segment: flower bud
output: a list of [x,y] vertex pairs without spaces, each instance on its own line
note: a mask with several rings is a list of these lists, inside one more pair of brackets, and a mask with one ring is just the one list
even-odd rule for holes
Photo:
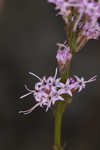
[[59,46],[56,57],[57,59],[57,61],[59,65],[59,69],[61,73],[65,73],[69,67],[70,63],[71,63],[72,55],[70,52],[70,49],[68,45],[58,43],[57,45]]

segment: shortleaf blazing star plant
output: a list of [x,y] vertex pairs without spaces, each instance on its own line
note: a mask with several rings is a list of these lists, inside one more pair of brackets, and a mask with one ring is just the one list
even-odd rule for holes
[[[74,74],[71,78],[69,75],[71,61],[75,53],[81,50],[83,46],[87,43],[89,39],[98,39],[100,35],[100,25],[99,21],[100,17],[100,1],[98,0],[97,1],[93,0],[48,0],[48,2],[53,4],[55,5],[55,9],[58,10],[57,15],[61,16],[65,23],[65,29],[67,37],[67,40],[64,41],[64,43],[57,43],[58,48],[56,57],[58,65],[56,67],[54,76],[45,77],[45,76],[41,78],[36,75],[36,74],[29,72],[29,74],[37,78],[38,81],[33,89],[29,89],[26,84],[25,87],[26,91],[27,89],[27,94],[24,95],[20,97],[21,99],[31,94],[32,94],[36,102],[36,103],[31,109],[23,111],[21,111],[18,113],[28,114],[38,107],[46,108],[46,112],[52,108],[53,113],[55,121],[55,131],[54,144],[53,149],[56,150],[64,150],[63,146],[61,144],[61,124],[62,116],[67,105],[72,102],[73,95],[77,92],[80,92],[87,86],[85,85],[96,80],[96,75],[92,77],[88,80],[85,80],[84,77],[79,77],[75,75]],[[60,77],[56,77],[58,72],[59,72]]]

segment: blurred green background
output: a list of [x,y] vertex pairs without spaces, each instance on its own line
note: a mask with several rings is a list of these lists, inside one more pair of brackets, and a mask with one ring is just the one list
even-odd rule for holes
[[[35,82],[38,80],[27,75],[29,71],[33,72],[41,77],[45,75],[53,75],[55,71],[56,64],[56,60],[55,58],[57,49],[56,44],[58,42],[63,42],[66,38],[64,30],[64,23],[59,15],[56,18],[56,13],[53,6],[47,3],[47,0],[0,0],[0,150],[51,150],[53,142],[53,130],[54,124],[52,114],[50,110],[46,113],[44,109],[38,108],[30,114],[26,116],[17,113],[19,111],[28,109],[34,105],[34,98],[31,96],[21,100],[20,101],[19,97],[27,92],[24,89],[25,82],[30,88],[34,87]],[[77,93],[73,98],[73,102],[68,107],[64,114],[63,118],[62,131],[62,142],[66,148],[65,150],[100,150],[100,40],[91,40],[83,49],[73,57],[71,72],[71,74],[75,74],[79,76],[83,76],[87,79],[91,77],[96,74],[98,75],[97,81],[88,85],[87,88],[80,93]]]

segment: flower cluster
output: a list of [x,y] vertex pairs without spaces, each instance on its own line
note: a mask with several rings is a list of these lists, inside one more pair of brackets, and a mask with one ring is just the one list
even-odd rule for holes
[[64,19],[66,23],[70,23],[72,21],[74,24],[73,31],[74,33],[77,29],[77,31],[81,31],[81,35],[86,37],[88,39],[86,40],[91,39],[98,39],[98,38],[100,35],[100,25],[98,20],[100,19],[100,1],[90,0],[48,0],[49,3],[54,3],[56,6],[56,10],[59,10],[59,13],[58,13],[60,16],[61,14]]
[[[57,68],[54,76],[49,76],[47,79],[46,77],[40,78],[36,75],[35,74],[30,72],[29,74],[34,76],[40,80],[36,83],[34,89],[32,90],[28,89],[28,88],[25,84],[25,88],[28,92],[28,93],[20,97],[21,99],[31,94],[34,96],[36,103],[31,109],[25,111],[21,111],[18,113],[22,113],[26,114],[30,113],[36,108],[39,106],[41,107],[45,107],[47,112],[50,107],[52,107],[58,101],[66,101],[63,96],[67,96],[72,97],[73,95],[76,91],[80,92],[85,88],[86,84],[96,80],[96,76],[94,76],[86,82],[83,77],[79,78],[79,77],[75,75],[73,77],[69,77],[65,74],[68,73],[69,67],[70,64],[72,59],[72,55],[80,49],[86,43],[88,39],[96,39],[99,37],[100,33],[100,25],[98,21],[100,17],[100,2],[93,0],[48,0],[48,2],[53,3],[56,5],[56,9],[60,11],[59,12],[58,14],[62,16],[65,21],[66,25],[67,34],[68,38],[68,45],[66,41],[63,43],[65,44],[57,43],[58,49],[56,57],[59,67],[59,71],[61,74],[61,78],[57,78]],[[63,77],[63,75],[65,79],[62,83]]]
[[46,77],[40,78],[36,75],[32,73],[29,73],[32,75],[38,78],[40,81],[35,84],[35,89],[33,90],[28,89],[26,85],[25,84],[25,88],[28,92],[28,93],[20,97],[21,99],[31,94],[33,94],[35,99],[37,103],[37,104],[30,109],[25,111],[20,111],[19,113],[29,114],[30,113],[37,107],[39,106],[41,107],[46,106],[46,111],[49,111],[47,110],[57,102],[55,101],[64,101],[64,97],[63,99],[62,95],[65,94],[72,97],[73,93],[77,90],[80,92],[84,87],[85,89],[86,83],[88,83],[96,80],[96,76],[93,77],[87,81],[85,81],[83,77],[81,78],[77,77],[79,76],[74,76],[73,78],[71,77],[67,79],[65,83],[63,83],[61,82],[61,78],[57,78],[57,68],[55,74],[53,77],[51,76],[46,79]]
[[64,44],[59,43],[57,44],[58,48],[57,54],[56,57],[57,61],[59,65],[60,72],[65,72],[68,68],[70,64],[72,58],[72,54],[70,53],[70,49],[68,45],[67,45],[65,40]]

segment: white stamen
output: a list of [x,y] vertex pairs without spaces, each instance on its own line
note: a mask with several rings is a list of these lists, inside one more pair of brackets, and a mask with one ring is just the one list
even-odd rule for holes
[[34,91],[32,90],[31,90],[26,86],[28,85],[24,85],[25,89],[30,92]]
[[20,97],[20,99],[24,99],[22,98],[26,97],[34,92],[35,91],[32,91]]
[[28,73],[33,76],[34,76],[40,80],[41,82],[41,78],[35,74],[31,72]]
[[59,48],[63,48],[62,47],[66,49],[66,46],[65,45],[61,43],[57,43],[57,45]]
[[38,103],[30,109],[25,111],[19,111],[19,113],[22,113],[26,115],[30,113],[41,104],[39,103]]
[[97,75],[94,76],[87,81],[85,81],[85,83],[89,83],[95,81],[96,81],[96,79]]
[[57,74],[58,70],[56,67],[55,76],[54,74],[54,79],[56,79]]

